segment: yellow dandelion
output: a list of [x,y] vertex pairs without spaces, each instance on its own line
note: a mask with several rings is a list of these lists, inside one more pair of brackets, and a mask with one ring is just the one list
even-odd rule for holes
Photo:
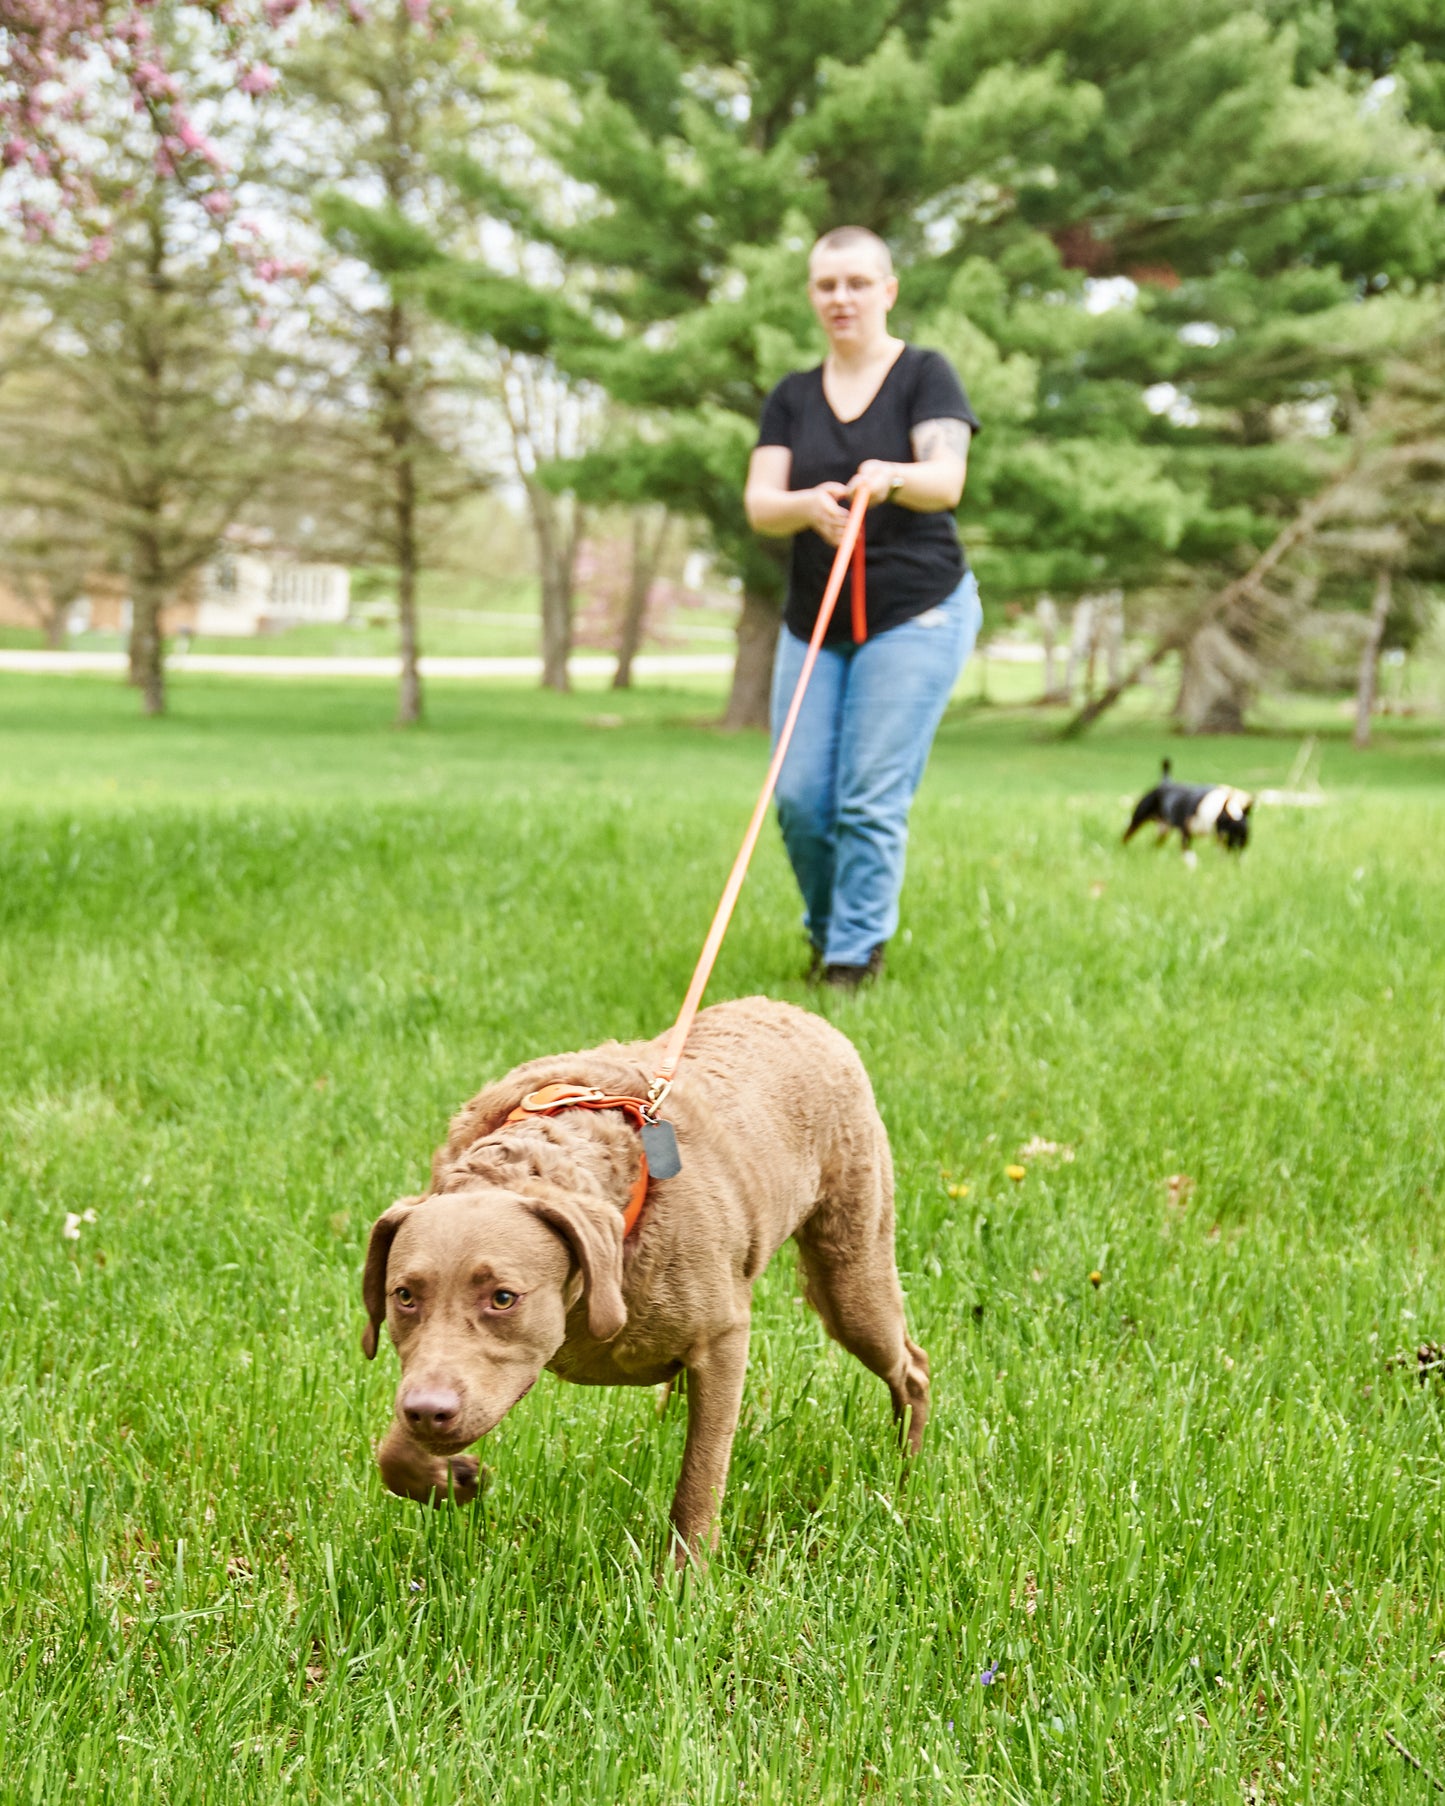
[[965,1184],[954,1184],[947,1187],[947,1192],[950,1197],[959,1199],[969,1196],[970,1187]]
[[1020,1182],[1026,1177],[1027,1171],[1026,1167],[1020,1164],[1008,1164],[1005,1169],[1006,1174],[1011,1181]]
[[1088,1274],[1089,1281],[1096,1289],[1102,1284],[1103,1274],[1097,1269]]

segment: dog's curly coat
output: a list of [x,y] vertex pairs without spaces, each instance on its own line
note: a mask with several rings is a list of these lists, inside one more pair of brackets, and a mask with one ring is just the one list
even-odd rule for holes
[[641,1096],[661,1054],[661,1042],[616,1044],[530,1062],[485,1089],[459,1113],[434,1161],[431,1191],[396,1203],[373,1225],[364,1274],[368,1357],[385,1320],[403,1363],[394,1419],[377,1453],[381,1473],[393,1492],[433,1502],[475,1495],[478,1463],[460,1452],[493,1427],[547,1369],[577,1383],[649,1385],[687,1373],[688,1433],[672,1514],[678,1560],[714,1540],[746,1368],[752,1286],[786,1238],[796,1239],[808,1297],[828,1331],[886,1382],[911,1451],[917,1452],[929,1406],[928,1358],[907,1336],[894,1256],[893,1175],[887,1139],[863,1065],[849,1042],[826,1022],[792,1006],[756,997],[715,1006],[699,1014],[666,1109],[682,1148],[683,1172],[652,1187],[637,1232],[624,1243],[620,1218],[640,1160],[637,1132],[619,1112],[575,1111],[505,1123],[525,1095],[549,1083],[574,1083]]

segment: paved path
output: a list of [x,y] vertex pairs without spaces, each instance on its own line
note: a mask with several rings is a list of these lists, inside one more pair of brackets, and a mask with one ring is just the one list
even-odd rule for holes
[[[271,677],[351,677],[398,678],[400,666],[398,657],[172,653],[166,661],[170,672]],[[0,649],[0,671],[71,674],[86,673],[121,674],[127,667],[123,652],[97,652]],[[510,678],[536,682],[543,666],[538,656],[423,656],[419,663],[423,678]],[[633,662],[637,677],[729,676],[734,665],[732,652],[640,654]],[[979,649],[982,657],[1004,663],[1042,662],[1041,646],[998,639]],[[573,656],[568,668],[574,677],[611,677],[616,665],[611,655],[590,653]]]
[[[244,654],[173,654],[167,658],[167,672],[296,678],[367,677],[396,679],[400,670],[399,657],[310,657]],[[0,671],[60,674],[123,674],[128,663],[122,652],[76,652],[0,649]],[[540,657],[422,657],[419,663],[423,678],[511,678],[536,681],[542,673]],[[634,659],[633,670],[636,677],[701,676],[728,676],[734,667],[731,653],[705,654],[643,654]],[[583,654],[570,660],[569,669],[573,677],[612,677],[616,660],[609,655]]]

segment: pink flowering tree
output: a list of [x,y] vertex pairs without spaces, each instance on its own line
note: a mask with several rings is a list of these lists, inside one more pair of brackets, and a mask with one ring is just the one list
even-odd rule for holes
[[[0,396],[0,507],[14,517],[72,525],[74,539],[94,546],[96,564],[122,574],[131,600],[130,675],[151,715],[165,711],[164,637],[169,618],[220,539],[277,476],[287,420],[299,406],[296,385],[279,381],[286,360],[263,326],[269,293],[285,272],[260,223],[244,216],[257,186],[259,110],[233,100],[231,73],[215,52],[227,42],[224,26],[184,8],[165,8],[145,19],[151,104],[137,104],[133,71],[102,56],[79,72],[80,91],[27,139],[25,154],[8,172],[26,231],[0,234],[0,311],[15,330]],[[46,161],[46,131],[70,162]],[[38,100],[60,107],[52,89]]]
[[166,27],[187,12],[210,27],[216,52],[241,92],[259,96],[274,83],[274,71],[253,51],[261,34],[279,27],[301,0],[267,0],[255,11],[226,0],[184,0],[178,5],[146,0],[0,0],[0,168],[12,175],[7,194],[34,236],[50,233],[65,215],[97,220],[102,212],[89,163],[89,132],[98,93],[120,85],[135,112],[151,122],[157,172],[168,177],[184,174],[214,213],[227,206],[222,155],[192,116],[186,85],[169,52]]
[[[165,177],[184,177],[214,213],[227,207],[224,158],[192,116],[189,87],[170,54],[167,39],[187,18],[210,29],[213,56],[224,66],[237,93],[257,98],[274,88],[278,75],[269,60],[308,0],[0,0],[0,172],[19,172],[23,180],[10,184],[15,204],[33,233],[46,234],[62,214],[96,215],[97,200],[88,165],[84,135],[96,86],[108,75],[119,78],[136,112],[149,118],[155,134],[157,171]],[[358,22],[366,20],[366,0],[313,0]],[[402,0],[410,17],[419,23],[427,18],[432,0]]]

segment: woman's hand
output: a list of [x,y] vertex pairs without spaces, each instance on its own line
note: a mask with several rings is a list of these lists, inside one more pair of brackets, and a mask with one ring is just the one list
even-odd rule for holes
[[859,489],[864,489],[868,492],[870,506],[889,500],[899,487],[900,466],[891,462],[875,459],[869,459],[862,462],[854,476],[846,487],[846,493],[850,496],[856,495]]
[[806,525],[828,544],[835,547],[840,543],[848,520],[848,512],[840,503],[849,494],[848,486],[831,480],[804,492],[795,492],[795,498],[802,507]]
[[792,453],[784,446],[758,446],[752,454],[744,499],[747,517],[754,530],[772,537],[790,537],[801,531],[812,530],[833,547],[840,542],[847,523],[848,513],[842,504],[848,489],[842,482],[825,482],[813,488],[792,490],[789,486]]

